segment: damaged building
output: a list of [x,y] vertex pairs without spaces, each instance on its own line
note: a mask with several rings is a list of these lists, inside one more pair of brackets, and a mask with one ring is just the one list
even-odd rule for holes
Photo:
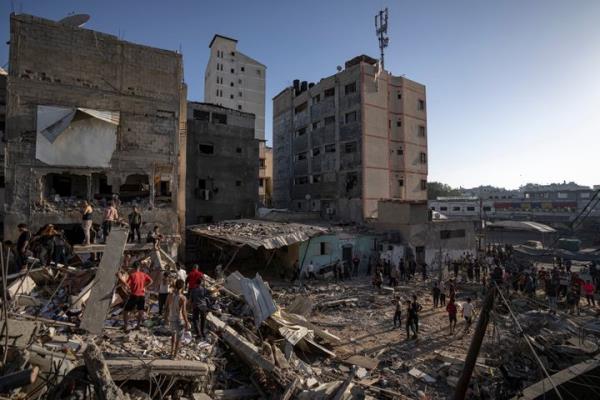
[[81,219],[80,206],[82,200],[90,200],[95,204],[94,222],[101,223],[101,208],[109,200],[119,198],[121,216],[127,215],[134,204],[140,207],[146,227],[156,224],[166,233],[177,234],[184,225],[185,199],[183,194],[185,178],[181,163],[185,156],[185,122],[186,90],[183,81],[182,55],[178,53],[123,41],[115,36],[23,14],[13,15],[10,20],[10,52],[7,91],[6,132],[6,196],[5,237],[14,236],[17,223],[26,222],[35,227],[49,223],[66,225],[79,223]]
[[254,134],[255,118],[253,114],[206,103],[189,102],[187,113],[187,179],[186,224],[190,225],[232,219],[253,217],[258,199],[258,183],[259,166],[257,161],[259,152],[259,141]]
[[427,122],[425,86],[401,76],[395,76],[381,68],[375,59],[363,55],[346,62],[345,69],[314,84],[295,80],[293,86],[285,89],[273,98],[274,206],[299,211],[314,211],[328,218],[360,222],[377,216],[377,202],[382,199],[413,201],[427,200]]

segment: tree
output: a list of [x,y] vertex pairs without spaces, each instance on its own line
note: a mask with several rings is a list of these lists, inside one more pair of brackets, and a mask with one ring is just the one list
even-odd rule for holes
[[446,184],[439,182],[431,181],[433,182],[428,182],[427,186],[428,190],[428,200],[434,200],[438,197],[461,196],[460,190],[453,188]]

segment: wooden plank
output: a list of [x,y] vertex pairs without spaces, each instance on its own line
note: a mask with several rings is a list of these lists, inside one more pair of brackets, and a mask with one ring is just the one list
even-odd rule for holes
[[144,359],[130,358],[125,358],[121,359],[106,359],[105,361],[113,380],[146,380],[152,375],[160,375],[180,377],[192,377],[205,376],[214,371],[214,366],[208,363],[191,360]]
[[117,272],[121,266],[124,250],[126,246],[128,234],[128,229],[115,228],[111,230],[110,236],[108,236],[106,248],[94,280],[89,299],[86,303],[86,307],[83,312],[80,327],[93,334],[98,334],[102,333],[107,313],[113,298],[113,290],[115,286]]

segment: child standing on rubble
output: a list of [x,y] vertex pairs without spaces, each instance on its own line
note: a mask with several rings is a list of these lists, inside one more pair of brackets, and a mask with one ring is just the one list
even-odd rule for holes
[[189,330],[190,326],[187,315],[186,308],[186,298],[182,293],[184,285],[184,280],[178,279],[175,284],[174,292],[169,295],[166,304],[165,315],[169,323],[172,335],[171,338],[171,358],[175,359],[179,351],[180,341],[185,329],[185,330]]
[[170,289],[170,285],[169,272],[165,271],[162,276],[159,288],[158,298],[159,308],[159,312],[158,310],[159,316],[163,314],[164,307],[169,294]]

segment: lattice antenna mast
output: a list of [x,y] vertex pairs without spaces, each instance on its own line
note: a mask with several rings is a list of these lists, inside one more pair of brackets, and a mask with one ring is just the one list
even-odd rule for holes
[[388,9],[386,8],[383,10],[379,11],[379,14],[375,16],[375,21],[376,33],[378,38],[380,51],[380,60],[382,69],[384,69],[384,49],[388,46],[389,38],[387,35],[388,21]]

